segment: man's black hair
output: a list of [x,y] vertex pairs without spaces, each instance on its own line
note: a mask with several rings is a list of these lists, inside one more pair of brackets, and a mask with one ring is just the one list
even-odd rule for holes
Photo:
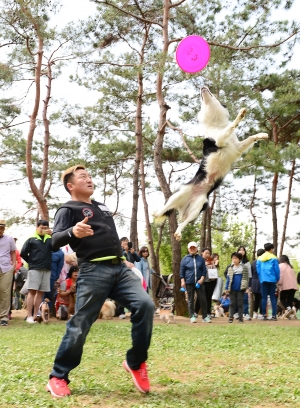
[[258,257],[265,253],[265,249],[258,249],[257,252],[257,257]]
[[120,237],[120,242],[122,242],[126,240],[129,241],[127,237],[122,237],[121,239]]
[[49,228],[49,221],[45,220],[38,220],[37,223],[37,227],[41,226],[40,225],[44,226],[48,226]]
[[271,243],[267,243],[263,245],[265,246],[264,247],[265,251],[271,251],[269,250],[274,249],[274,245]]

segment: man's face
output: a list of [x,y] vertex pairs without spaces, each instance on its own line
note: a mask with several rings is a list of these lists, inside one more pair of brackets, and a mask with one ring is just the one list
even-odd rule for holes
[[0,226],[0,237],[2,237],[4,233],[5,229],[5,226]]
[[87,171],[83,169],[79,169],[75,171],[75,172],[72,179],[73,180],[66,184],[72,196],[73,193],[78,195],[82,195],[90,197],[93,194],[94,190],[94,185],[92,181],[91,177]]
[[192,246],[189,248],[188,249],[189,254],[193,255],[197,253],[198,249],[196,248],[198,247]]
[[36,229],[36,230],[39,236],[40,235],[45,235],[45,233],[49,230],[49,226],[39,225]]

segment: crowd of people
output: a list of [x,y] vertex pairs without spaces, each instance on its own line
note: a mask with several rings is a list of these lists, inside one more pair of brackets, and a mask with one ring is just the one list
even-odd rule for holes
[[[279,259],[273,254],[275,246],[271,243],[266,243],[263,249],[257,250],[257,259],[250,264],[245,247],[241,245],[231,256],[231,262],[224,271],[225,283],[225,290],[222,294],[223,280],[219,275],[219,254],[211,254],[210,248],[204,248],[199,256],[196,242],[189,242],[188,247],[188,254],[182,259],[180,268],[181,288],[187,292],[188,308],[191,323],[196,323],[200,309],[203,323],[211,323],[211,318],[221,313],[228,316],[228,322],[233,323],[235,317],[240,324],[246,320],[257,319],[277,321],[277,314],[289,318],[292,314],[296,319],[296,313],[299,307],[299,301],[295,296],[298,286],[296,275],[290,263],[288,256],[282,255]],[[268,310],[268,301],[270,301],[272,311],[270,317]]]
[[[134,384],[139,391],[147,393],[150,388],[146,362],[152,334],[154,303],[150,296],[153,272],[148,261],[149,253],[148,246],[143,246],[137,253],[127,236],[119,239],[111,213],[105,205],[91,199],[94,189],[92,179],[84,166],[78,165],[67,169],[62,176],[62,183],[72,199],[58,209],[52,231],[47,220],[39,220],[32,236],[27,239],[19,253],[16,247],[16,239],[4,234],[6,225],[5,220],[0,220],[0,326],[7,326],[11,317],[12,298],[26,295],[27,316],[26,322],[33,325],[39,320],[40,306],[47,297],[51,316],[67,320],[66,332],[58,349],[46,388],[54,397],[63,397],[71,394],[68,384],[70,371],[80,364],[84,343],[92,325],[98,317],[103,303],[109,298],[116,301],[118,318],[125,319],[125,309],[130,311],[132,346],[127,352],[122,368],[131,375]],[[253,318],[268,319],[268,297],[272,306],[271,320],[277,320],[278,304],[286,316],[295,308],[295,293],[298,287],[294,271],[287,256],[275,257],[273,244],[269,243],[257,251],[257,260],[250,264],[245,247],[241,246],[231,256],[231,262],[225,270],[226,285],[223,292],[223,281],[219,269],[219,255],[211,252],[210,248],[203,248],[199,255],[197,242],[189,242],[188,253],[182,260],[180,267],[181,289],[187,294],[188,310],[191,323],[196,323],[201,312],[202,322],[209,323],[221,311],[227,314],[231,324],[236,316],[240,323],[251,318],[249,314],[249,294],[253,295]],[[19,300],[13,305],[19,308]]]

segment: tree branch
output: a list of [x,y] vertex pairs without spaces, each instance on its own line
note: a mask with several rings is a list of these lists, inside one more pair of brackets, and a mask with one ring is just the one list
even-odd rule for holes
[[16,124],[4,126],[0,128],[0,130],[2,130],[10,128],[16,126],[26,123],[31,122],[29,121],[23,121],[25,122],[21,122]]
[[187,0],[181,0],[176,3],[170,4],[169,9],[176,7],[180,5],[186,1]]
[[284,125],[278,130],[278,134],[283,130],[298,117],[300,116],[300,112],[299,112]]
[[129,12],[123,9],[122,9],[115,5],[110,3],[107,1],[102,1],[94,0],[95,3],[100,4],[104,4],[111,7],[116,9],[124,14],[128,15],[142,22],[151,24],[155,24],[163,28],[163,25],[155,21],[146,19],[147,18],[143,18],[135,14]]
[[122,64],[114,63],[106,61],[102,62],[85,62],[79,61],[78,64],[82,64],[97,65],[108,65],[122,67],[135,67],[138,65],[136,64]]
[[26,176],[19,179],[17,179],[6,181],[0,181],[0,184],[5,184],[19,181],[23,180],[27,177]]
[[290,36],[283,40],[277,43],[272,44],[268,45],[261,45],[246,47],[237,47],[224,44],[217,43],[213,41],[207,41],[209,45],[213,45],[218,46],[224,48],[240,51],[248,51],[253,49],[262,48],[274,48],[282,44],[287,41],[298,33],[300,31],[294,31]]
[[181,137],[182,141],[188,152],[194,161],[199,164],[201,163],[194,155],[188,146],[185,140],[184,135],[181,129],[173,126],[167,119],[166,124],[173,130],[178,131]]

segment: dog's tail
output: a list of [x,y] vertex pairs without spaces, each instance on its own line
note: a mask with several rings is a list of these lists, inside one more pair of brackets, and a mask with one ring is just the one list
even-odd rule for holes
[[153,215],[154,219],[154,223],[157,225],[161,225],[165,222],[167,218],[173,210],[169,210],[167,211],[163,214],[161,215],[157,215],[157,213],[154,213]]

